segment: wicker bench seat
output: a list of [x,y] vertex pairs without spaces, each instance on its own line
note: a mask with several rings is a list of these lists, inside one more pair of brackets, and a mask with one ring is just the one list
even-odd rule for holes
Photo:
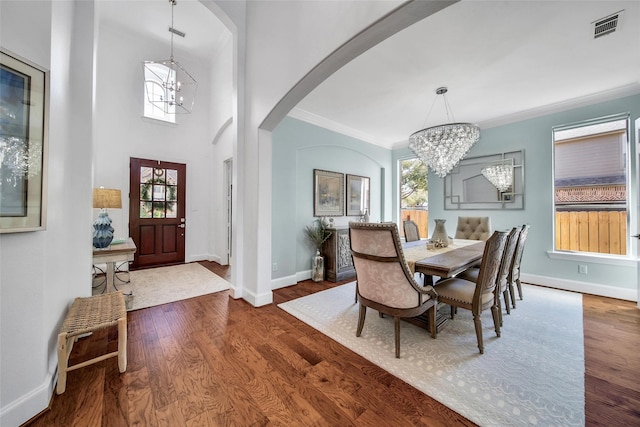
[[[66,388],[67,372],[93,364],[112,357],[118,356],[118,366],[121,373],[126,372],[127,360],[127,315],[124,296],[121,292],[113,292],[100,295],[75,299],[68,312],[61,327],[58,337],[58,371],[57,394],[63,393]],[[69,358],[74,344],[81,335],[93,332],[118,325],[118,350],[68,367]]]

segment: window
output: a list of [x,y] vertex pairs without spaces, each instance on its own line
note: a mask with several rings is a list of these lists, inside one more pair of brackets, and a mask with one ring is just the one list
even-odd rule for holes
[[399,231],[403,235],[404,231],[402,225],[403,221],[408,220],[412,220],[416,222],[418,226],[420,235],[424,237],[428,236],[428,168],[420,159],[414,158],[399,161],[400,177],[400,202],[401,214]]
[[553,130],[555,237],[555,249],[561,251],[571,251],[621,255],[628,254],[627,230],[628,204],[627,192],[628,186],[628,161],[629,144],[627,131],[629,115],[616,115],[586,122],[558,127]]
[[175,104],[165,102],[171,97],[170,88],[167,88],[165,82],[172,82],[176,80],[176,75],[175,70],[161,64],[149,63],[145,63],[144,69],[145,77],[144,100],[144,116],[150,118],[175,123]]

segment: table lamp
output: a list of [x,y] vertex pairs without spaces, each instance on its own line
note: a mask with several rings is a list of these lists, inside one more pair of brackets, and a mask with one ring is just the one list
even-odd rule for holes
[[101,187],[93,189],[93,208],[97,208],[101,209],[98,217],[93,225],[94,229],[93,234],[93,246],[100,249],[107,248],[111,243],[113,239],[113,233],[114,229],[111,225],[112,220],[108,217],[107,208],[122,208],[121,195],[121,191],[117,189],[107,189]]

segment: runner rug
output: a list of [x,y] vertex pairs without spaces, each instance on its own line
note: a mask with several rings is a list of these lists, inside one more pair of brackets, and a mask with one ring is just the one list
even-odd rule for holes
[[509,315],[505,314],[501,337],[496,337],[490,311],[485,312],[482,318],[485,352],[479,355],[472,317],[468,310],[459,309],[455,319],[447,322],[434,341],[425,329],[405,322],[401,323],[401,359],[395,359],[393,317],[380,318],[374,310],[368,309],[361,338],[355,336],[358,314],[358,304],[354,303],[355,281],[278,305],[282,309],[476,423],[483,426],[529,425],[548,426],[584,426],[584,350],[581,294],[523,284],[524,298]]
[[[154,306],[229,289],[230,283],[198,263],[188,263],[173,266],[161,267],[118,273],[114,281],[114,286],[125,294],[128,311]],[[99,277],[94,280],[93,294],[104,292],[104,277]]]

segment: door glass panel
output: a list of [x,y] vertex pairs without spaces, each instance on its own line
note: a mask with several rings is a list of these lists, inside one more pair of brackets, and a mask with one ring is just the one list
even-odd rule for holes
[[143,201],[150,201],[152,200],[151,193],[151,184],[141,184],[140,187],[140,200]]
[[149,167],[141,167],[140,170],[140,182],[143,183],[150,183],[152,180],[153,168]]
[[166,172],[166,184],[169,185],[177,185],[178,183],[178,171],[173,169],[167,169]]
[[167,186],[166,191],[166,200],[169,201],[177,201],[177,186]]
[[153,188],[154,193],[153,196],[153,200],[156,201],[164,201],[165,199],[165,186],[163,185],[154,185]]
[[155,169],[154,170],[154,183],[159,184],[164,184],[165,182],[165,169],[157,168]]
[[153,202],[153,218],[164,218],[165,216],[165,203],[163,202]]
[[140,205],[140,218],[151,218],[152,216],[152,203],[150,202],[141,202]]
[[167,202],[166,205],[166,217],[169,218],[176,218],[177,216],[177,203],[173,202]]

